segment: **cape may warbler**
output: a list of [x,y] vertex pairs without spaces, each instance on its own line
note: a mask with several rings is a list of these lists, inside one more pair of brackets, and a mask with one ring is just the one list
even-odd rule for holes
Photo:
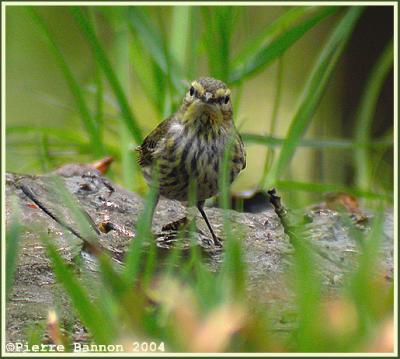
[[230,156],[230,181],[232,182],[241,170],[245,168],[246,162],[243,143],[234,125],[232,115],[231,92],[224,83],[213,78],[205,77],[192,82],[190,88],[184,97],[182,106],[178,111],[155,128],[145,139],[142,145],[138,147],[140,164],[147,182],[151,183],[155,168],[157,168],[159,194],[169,199],[187,202],[189,198],[189,184],[194,183],[194,190],[197,200],[197,206],[211,233],[215,244],[220,242],[214,233],[203,208],[206,199],[218,193],[219,168],[222,162],[225,150],[230,142],[232,151]]

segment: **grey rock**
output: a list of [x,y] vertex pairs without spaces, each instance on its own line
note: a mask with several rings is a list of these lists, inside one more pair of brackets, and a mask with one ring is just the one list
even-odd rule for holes
[[[108,250],[115,259],[116,265],[122,266],[122,258],[136,234],[135,226],[144,203],[140,196],[124,189],[101,176],[99,172],[87,166],[68,165],[51,174],[40,176],[17,175],[10,173],[6,175],[6,222],[9,227],[12,221],[13,203],[19,203],[19,220],[27,230],[22,234],[13,288],[7,302],[6,313],[7,341],[26,340],[30,327],[45,322],[49,309],[56,308],[62,313],[64,323],[70,323],[79,334],[83,330],[72,310],[66,295],[57,283],[40,236],[46,233],[54,242],[63,258],[74,267],[76,258],[81,258],[86,274],[96,278],[96,262],[90,254],[85,251],[84,243],[80,237],[95,236],[104,248]],[[287,274],[293,266],[293,248],[272,206],[265,210],[256,214],[229,211],[233,230],[241,236],[248,273],[247,287],[250,301],[256,297],[284,312],[291,304],[293,295],[287,282]],[[324,279],[325,289],[329,291],[340,287],[344,277],[356,267],[358,247],[338,212],[328,210],[306,210],[309,220],[305,234],[312,246],[318,265],[318,270]],[[163,254],[173,245],[181,245],[184,249],[196,244],[203,250],[205,260],[212,271],[218,271],[224,254],[210,243],[210,235],[199,213],[194,212],[198,230],[195,234],[195,243],[185,240],[179,242],[174,239],[173,233],[163,230],[164,225],[185,216],[188,210],[177,201],[161,200],[156,209],[152,229],[155,235],[161,262]],[[387,212],[381,249],[383,270],[393,274],[393,212],[390,208]],[[70,210],[62,191],[62,183],[90,219],[92,226],[83,227]],[[217,208],[205,208],[217,236],[223,238],[223,212]],[[31,201],[26,192],[27,188],[57,219],[56,220]],[[97,230],[100,223],[112,223],[114,229],[105,234]],[[65,225],[73,229],[74,233],[66,229]],[[281,325],[277,317],[277,329]]]

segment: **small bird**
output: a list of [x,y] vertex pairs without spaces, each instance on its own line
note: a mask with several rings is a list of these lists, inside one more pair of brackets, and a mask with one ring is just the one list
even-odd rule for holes
[[156,206],[160,195],[166,198],[187,203],[189,198],[189,186],[190,182],[194,183],[198,209],[206,223],[211,234],[215,245],[220,243],[211,226],[203,208],[206,199],[216,195],[218,191],[219,170],[228,142],[232,143],[231,148],[230,179],[231,183],[246,165],[246,155],[242,140],[234,125],[231,98],[231,92],[222,81],[209,77],[203,77],[192,82],[184,98],[180,109],[170,117],[159,124],[144,140],[142,145],[137,148],[139,152],[139,162],[146,180],[150,185],[154,177],[154,169],[157,168],[158,184],[158,193]]

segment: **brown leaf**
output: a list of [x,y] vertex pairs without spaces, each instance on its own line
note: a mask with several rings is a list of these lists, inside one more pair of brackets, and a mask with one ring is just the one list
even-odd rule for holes
[[100,171],[101,174],[105,174],[113,161],[113,157],[109,156],[106,157],[93,163],[92,164],[93,167],[99,171]]

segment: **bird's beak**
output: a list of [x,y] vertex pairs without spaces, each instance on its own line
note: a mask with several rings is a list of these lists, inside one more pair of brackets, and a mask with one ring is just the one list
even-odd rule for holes
[[207,104],[212,97],[213,96],[212,93],[208,92],[207,91],[204,95],[205,102],[207,102]]

